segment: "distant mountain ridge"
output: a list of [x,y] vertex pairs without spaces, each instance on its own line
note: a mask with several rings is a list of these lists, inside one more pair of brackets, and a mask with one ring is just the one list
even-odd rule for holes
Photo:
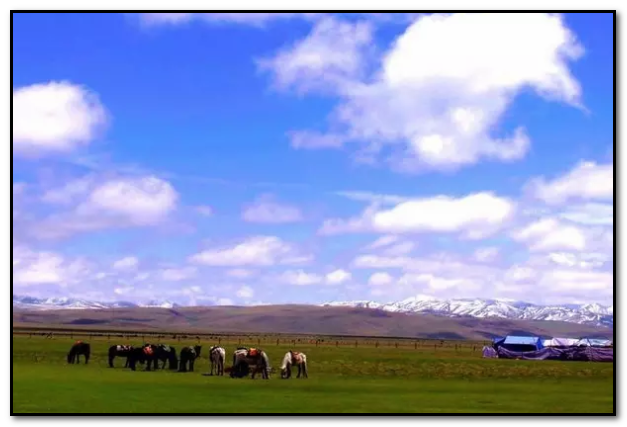
[[74,298],[64,297],[59,297],[39,298],[27,296],[19,296],[13,295],[13,307],[17,308],[33,310],[79,309],[100,309],[123,308],[146,307],[169,308],[179,307],[179,305],[168,301],[151,301],[144,304],[120,301],[112,302],[100,302]]
[[[398,313],[419,313],[450,317],[497,318],[512,320],[526,320],[559,321],[584,325],[599,326],[613,328],[613,306],[605,306],[598,304],[574,304],[543,306],[519,301],[496,299],[438,299],[421,295],[400,301],[386,304],[371,301],[364,301],[328,302],[318,306],[369,308]],[[28,296],[19,296],[13,295],[13,307],[26,310],[39,311],[65,309],[74,309],[78,310],[147,307],[172,309],[183,306],[169,301],[151,301],[147,303],[119,302],[101,302],[65,297],[37,298]]]
[[427,296],[416,296],[401,301],[385,304],[372,301],[329,302],[321,305],[326,306],[338,306],[370,308],[399,313],[419,313],[432,314],[453,317],[499,318],[514,320],[532,320],[557,321],[614,328],[613,306],[604,306],[596,303],[586,304],[572,304],[543,306],[519,301],[496,299],[438,299]]

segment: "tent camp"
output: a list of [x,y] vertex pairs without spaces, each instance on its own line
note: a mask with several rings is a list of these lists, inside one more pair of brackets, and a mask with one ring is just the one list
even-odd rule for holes
[[585,338],[581,338],[583,339],[578,340],[574,345],[578,347],[611,347],[614,345],[613,344],[611,340],[603,339]]
[[542,343],[544,347],[548,347],[565,348],[575,346],[581,340],[573,338],[551,338],[553,339],[543,340]]
[[517,352],[537,351],[543,348],[542,340],[538,337],[524,336],[508,336],[503,339],[494,342],[495,349],[503,348],[510,351]]

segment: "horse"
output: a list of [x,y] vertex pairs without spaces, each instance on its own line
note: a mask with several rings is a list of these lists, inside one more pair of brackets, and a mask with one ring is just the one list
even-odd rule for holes
[[165,361],[169,361],[169,369],[173,370],[177,369],[178,364],[178,360],[176,356],[176,352],[174,348],[163,344],[156,345],[150,344],[146,344],[143,346],[134,348],[130,353],[128,357],[130,370],[136,370],[136,363],[147,363],[146,371],[150,371],[153,364],[155,370],[158,369],[158,361],[161,360],[164,362],[162,369],[165,369]]
[[297,378],[301,378],[301,373],[303,374],[304,378],[308,378],[307,363],[307,358],[305,354],[300,352],[295,352],[290,350],[290,351],[286,353],[283,359],[281,367],[281,379],[289,379],[291,376],[291,369],[292,365],[296,365],[298,367],[298,371]]
[[130,345],[114,345],[109,348],[108,354],[109,360],[109,367],[114,368],[113,361],[115,357],[122,357],[126,358],[125,368],[129,366],[129,354],[133,351],[134,347]]
[[70,364],[79,363],[79,355],[84,355],[85,360],[85,364],[87,364],[89,360],[90,356],[90,344],[81,341],[77,341],[71,348],[67,356],[67,362]]
[[209,357],[211,365],[211,370],[210,375],[213,375],[215,367],[216,375],[220,376],[224,375],[224,369],[225,355],[226,353],[224,348],[217,346],[212,346],[209,351]]
[[193,347],[185,347],[181,350],[180,354],[179,367],[179,372],[187,372],[187,365],[189,362],[189,371],[193,372],[194,368],[194,362],[196,358],[200,357],[201,350],[201,346],[197,345]]
[[[270,362],[268,357],[264,350],[253,348],[248,349],[244,348],[238,348],[233,355],[233,365],[230,371],[231,377],[242,377],[247,375],[247,369],[252,365],[255,367],[252,371],[252,379],[254,379],[256,373],[261,370],[263,379],[269,379]],[[242,369],[246,372],[242,374]]]

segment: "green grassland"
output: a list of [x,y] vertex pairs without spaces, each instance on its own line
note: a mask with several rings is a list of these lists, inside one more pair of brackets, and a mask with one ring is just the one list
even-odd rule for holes
[[[124,359],[117,358],[113,370],[107,366],[107,350],[110,345],[129,341],[99,337],[90,339],[92,355],[89,365],[67,365],[66,353],[77,337],[56,337],[52,339],[13,335],[12,371],[13,379],[12,410],[14,414],[32,413],[338,413],[613,413],[614,363],[495,360],[481,359],[481,346],[456,347],[450,342],[442,347],[384,344],[377,346],[373,342],[357,345],[311,344],[277,345],[275,341],[262,342],[261,346],[269,355],[273,369],[270,380],[203,376],[209,369],[207,349],[216,342],[202,341],[203,350],[194,372],[182,373],[165,370],[156,372],[132,371],[123,368]],[[277,372],[282,356],[292,348],[307,353],[309,361],[309,379],[281,380]],[[164,341],[178,350],[184,346],[197,344],[194,339],[175,341]],[[227,352],[227,367],[232,352],[239,343],[221,341]],[[258,346],[258,341],[254,340],[241,345]],[[141,345],[141,337],[129,343]]]

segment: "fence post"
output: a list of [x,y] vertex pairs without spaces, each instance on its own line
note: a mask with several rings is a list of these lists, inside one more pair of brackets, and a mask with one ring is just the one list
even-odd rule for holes
[[336,342],[336,347],[340,346],[339,345],[339,343],[337,340]]
[[280,342],[280,340],[281,339],[277,338],[276,345],[278,346]]
[[415,342],[414,345],[415,349],[417,349],[417,342]]
[[355,347],[358,347],[358,341],[355,341]]

